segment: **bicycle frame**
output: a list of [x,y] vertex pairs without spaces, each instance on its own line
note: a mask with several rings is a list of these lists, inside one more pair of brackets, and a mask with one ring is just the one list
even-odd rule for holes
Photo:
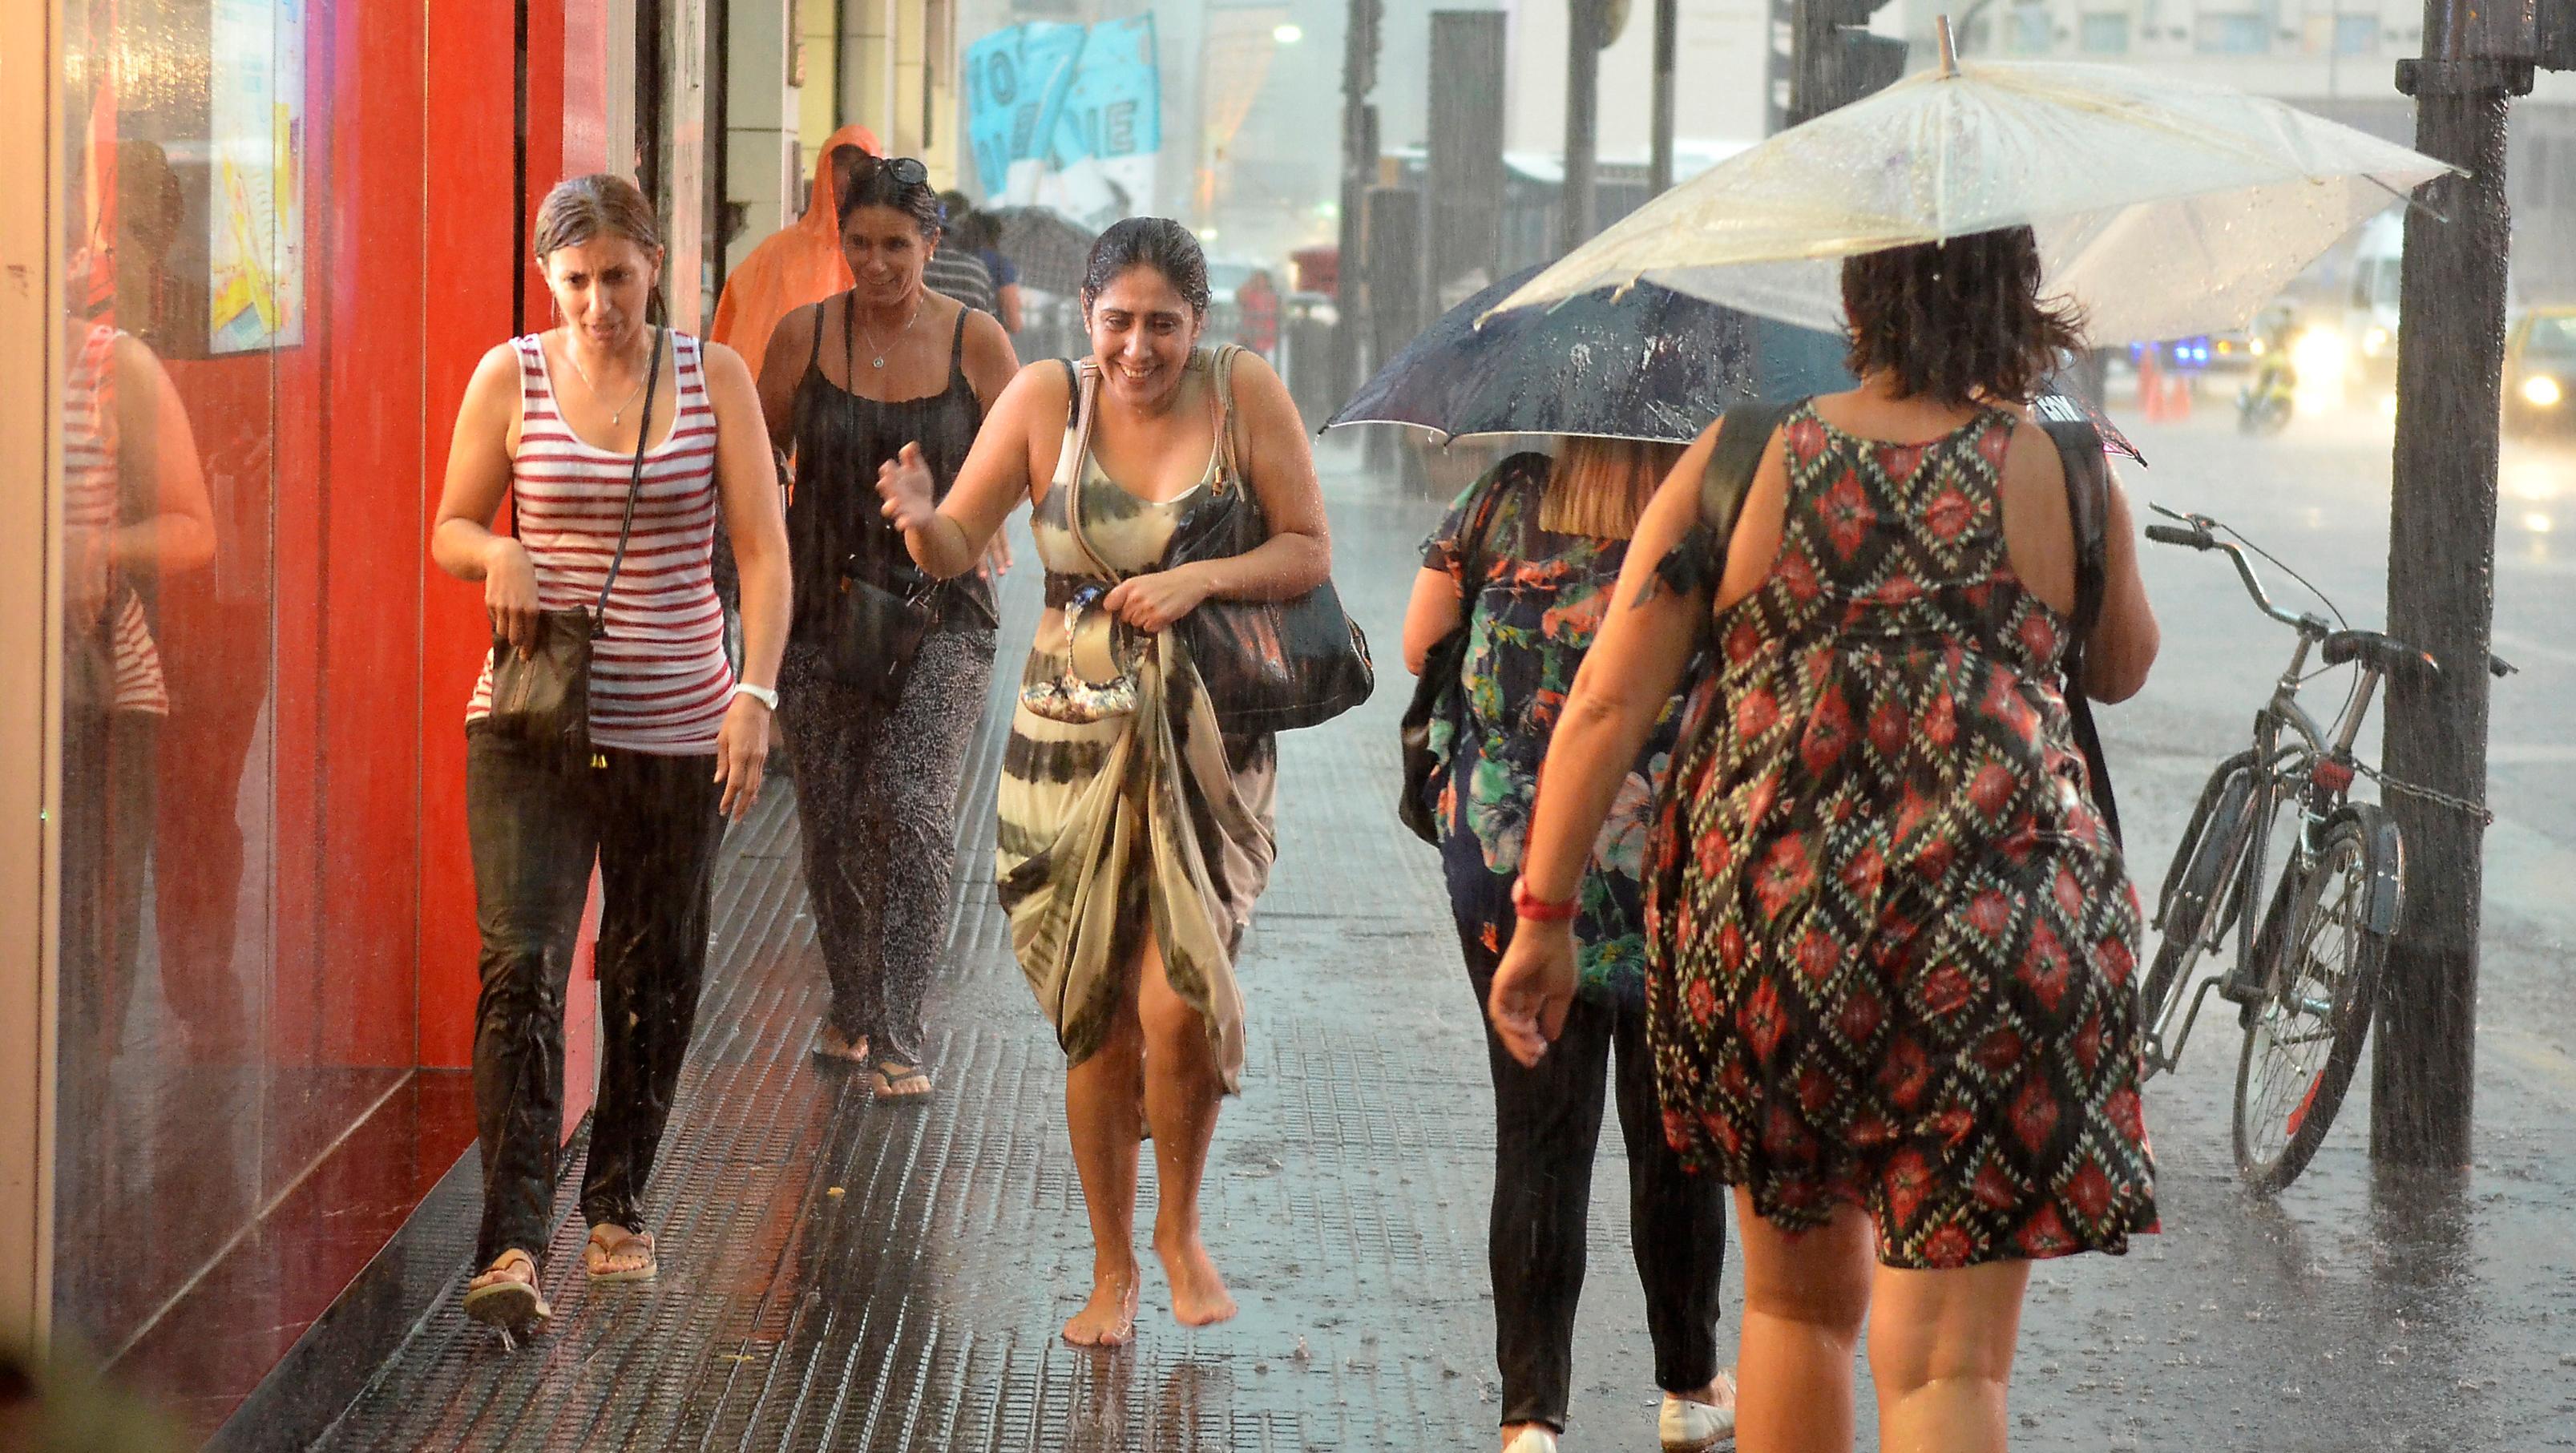
[[[2291,871],[2317,854],[2323,829],[2344,800],[2355,774],[2352,746],[2374,702],[2384,672],[2365,662],[2349,701],[2331,725],[2321,725],[2298,700],[2310,657],[2335,626],[2312,614],[2290,612],[2273,603],[2240,544],[2211,537],[2205,547],[2227,553],[2258,609],[2297,632],[2292,655],[2254,721],[2249,786],[2242,816],[2233,824],[2213,896],[2194,935],[2201,953],[2217,952],[2231,927],[2238,933],[2235,962],[2226,974],[2205,976],[2197,986],[2177,985],[2148,1032],[2145,1053],[2152,1073],[2170,1070],[2178,1063],[2210,991],[2241,1004],[2256,1002],[2271,986],[2247,980],[2262,929],[2262,911],[2248,912],[2268,875],[2272,826],[2282,807],[2295,799],[2299,810],[2298,832],[2291,849]],[[2213,521],[2176,515],[2206,534]],[[2178,1031],[2165,1034],[2178,1012],[2183,1015]],[[2300,925],[2284,924],[2286,934]]]

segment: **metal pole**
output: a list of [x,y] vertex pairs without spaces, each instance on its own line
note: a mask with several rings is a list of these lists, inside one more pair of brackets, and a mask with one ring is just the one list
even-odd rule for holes
[[1383,12],[1382,0],[1348,0],[1343,81],[1342,168],[1338,217],[1335,306],[1337,321],[1331,333],[1330,391],[1336,407],[1357,387],[1361,331],[1360,298],[1362,224],[1367,188],[1374,183],[1376,139],[1367,101],[1375,79],[1379,19]]
[[1591,237],[1593,229],[1600,0],[1567,0],[1569,23],[1564,175],[1559,214],[1558,251],[1567,253]]
[[[2506,129],[2511,96],[2530,90],[2531,63],[2476,57],[2464,43],[2470,0],[2426,0],[2423,61],[2399,63],[2398,87],[2417,97],[2418,150],[2466,170],[2428,183],[2422,199],[2448,223],[2412,208],[2405,221],[2387,616],[2390,634],[2432,652],[2442,667],[2438,680],[2393,679],[2384,724],[2384,764],[2393,777],[2471,802],[2485,799],[2501,383],[2510,228],[2506,197]],[[2484,822],[2457,807],[2392,790],[2385,799],[2404,836],[2408,884],[2403,921],[2383,975],[2380,1025],[2374,1048],[2372,1154],[2383,1162],[2458,1169],[2470,1160]]]
[[1655,0],[1653,51],[1649,194],[1658,196],[1673,185],[1674,160],[1673,147],[1678,0]]

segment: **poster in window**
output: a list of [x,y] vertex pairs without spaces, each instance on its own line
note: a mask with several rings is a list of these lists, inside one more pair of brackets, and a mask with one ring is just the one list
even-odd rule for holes
[[212,0],[210,21],[208,254],[210,266],[209,352],[219,354],[298,345],[304,330],[305,30],[308,0]]

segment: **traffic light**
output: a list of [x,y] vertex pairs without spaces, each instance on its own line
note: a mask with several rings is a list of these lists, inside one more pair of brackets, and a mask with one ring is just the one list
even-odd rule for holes
[[1796,125],[1884,88],[1903,75],[1908,53],[1906,41],[1869,34],[1868,18],[1889,0],[1797,0],[1793,30],[1793,77],[1789,121]]

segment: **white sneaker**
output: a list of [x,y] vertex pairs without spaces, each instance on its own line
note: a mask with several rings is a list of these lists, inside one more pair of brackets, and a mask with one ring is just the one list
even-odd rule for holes
[[[1666,1393],[1663,1401],[1659,1421],[1660,1444],[1667,1453],[1699,1453],[1731,1442],[1735,1429],[1735,1414],[1731,1405],[1722,1407]],[[1729,1395],[1734,1391],[1732,1374],[1721,1374],[1717,1382]]]
[[1505,1447],[1504,1453],[1557,1453],[1558,1444],[1555,1434],[1543,1425],[1530,1425],[1523,1428]]

